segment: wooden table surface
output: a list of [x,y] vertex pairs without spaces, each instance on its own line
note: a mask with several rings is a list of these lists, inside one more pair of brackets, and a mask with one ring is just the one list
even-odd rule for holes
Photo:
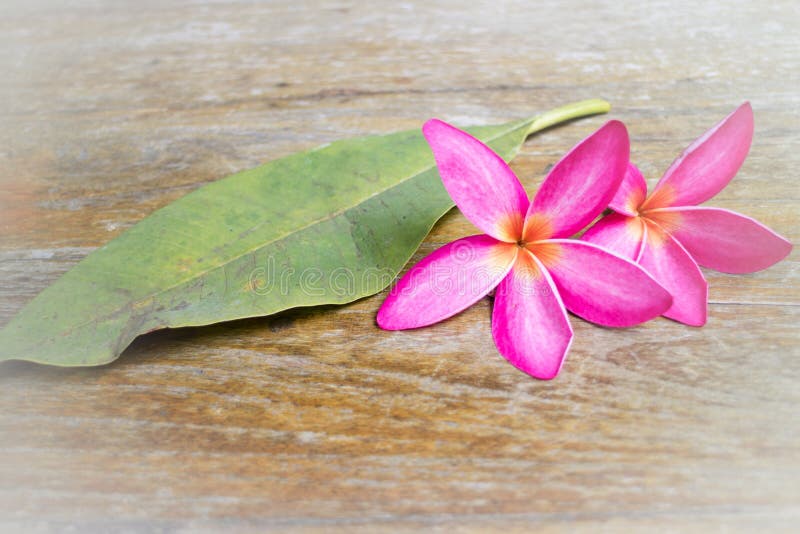
[[[561,375],[552,382],[537,381],[517,371],[498,355],[490,337],[490,299],[439,325],[411,332],[381,332],[373,321],[384,294],[341,307],[305,309],[209,327],[159,332],[140,337],[112,366],[64,370],[13,361],[0,365],[0,531],[142,532],[387,530],[624,531],[789,531],[800,522],[800,382],[798,252],[786,260],[759,274],[735,276],[710,272],[709,324],[697,330],[662,318],[629,330],[601,329],[574,318],[575,342]],[[620,1],[593,8],[582,2],[390,2],[386,1],[236,2],[7,0],[0,10],[0,324],[83,257],[158,208],[211,181],[271,159],[337,139],[418,127],[431,115],[462,124],[487,124],[523,117],[573,100],[606,97],[631,131],[633,156],[652,184],[686,145],[747,98],[753,105],[757,125],[751,153],[735,180],[710,203],[751,215],[797,243],[800,157],[800,12],[795,1],[691,3]],[[531,192],[561,154],[608,119],[595,116],[530,138],[512,165]],[[438,224],[413,260],[474,228],[455,210]]]

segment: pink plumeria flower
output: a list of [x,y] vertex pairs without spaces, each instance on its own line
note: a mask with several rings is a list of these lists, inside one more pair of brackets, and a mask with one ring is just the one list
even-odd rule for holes
[[714,196],[725,187],[737,172],[747,155],[753,137],[753,114],[750,104],[746,102],[694,142],[674,161],[648,197],[644,178],[639,170],[631,164],[621,185],[610,206],[614,212],[602,219],[584,234],[583,239],[610,249],[640,264],[673,294],[673,304],[664,316],[689,325],[700,326],[706,323],[708,285],[698,265],[727,273],[749,273],[767,268],[787,256],[792,246],[787,240],[753,219],[725,209],[696,206]]
[[485,234],[456,240],[430,254],[405,274],[386,299],[377,315],[379,327],[389,330],[417,328],[441,321],[462,311],[496,288],[491,330],[498,351],[516,367],[540,379],[552,379],[558,374],[573,337],[566,310],[598,324],[617,327],[639,324],[663,313],[672,304],[670,294],[639,266],[596,245],[567,238],[596,218],[610,202],[624,175],[629,155],[629,138],[624,124],[613,120],[573,148],[551,171],[531,203],[522,185],[505,162],[479,140],[435,118],[424,125],[423,132],[433,152],[445,188],[465,216]]

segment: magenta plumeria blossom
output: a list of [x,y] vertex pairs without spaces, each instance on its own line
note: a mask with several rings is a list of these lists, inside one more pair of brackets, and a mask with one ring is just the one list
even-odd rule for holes
[[558,374],[574,336],[566,311],[603,326],[622,327],[642,323],[666,311],[672,303],[669,293],[638,265],[599,246],[568,238],[596,218],[612,199],[626,171],[629,154],[629,138],[624,124],[612,120],[567,153],[551,170],[532,202],[507,164],[489,148],[469,134],[434,118],[425,124],[422,130],[433,152],[445,188],[465,216],[486,235],[476,235],[454,241],[430,254],[405,274],[385,300],[377,316],[379,326],[390,331],[427,326],[453,316],[496,289],[492,320],[492,334],[499,352],[516,367],[540,379],[551,379]]
[[708,285],[698,265],[727,273],[749,273],[767,268],[787,256],[792,247],[789,241],[753,219],[726,209],[696,206],[714,196],[726,186],[738,171],[749,151],[753,134],[753,113],[750,105],[746,102],[689,146],[671,165],[649,196],[644,178],[639,170],[631,163],[621,186],[610,205],[614,212],[602,219],[584,234],[583,239],[605,247],[639,263],[673,294],[673,303],[665,316],[689,325],[700,326],[706,323]]

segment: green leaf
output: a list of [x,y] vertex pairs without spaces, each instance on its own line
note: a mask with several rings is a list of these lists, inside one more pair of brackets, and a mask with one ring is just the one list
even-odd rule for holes
[[[96,250],[24,307],[0,333],[0,360],[18,359],[63,366],[91,366],[111,362],[139,335],[156,329],[203,325],[247,317],[266,316],[292,307],[346,303],[378,292],[387,286],[407,262],[436,221],[454,205],[442,185],[428,147],[419,130],[335,142],[319,148],[289,156],[211,183],[160,209],[106,245]],[[529,134],[573,118],[608,111],[608,104],[597,99],[561,107],[534,119],[468,129],[509,161]]]

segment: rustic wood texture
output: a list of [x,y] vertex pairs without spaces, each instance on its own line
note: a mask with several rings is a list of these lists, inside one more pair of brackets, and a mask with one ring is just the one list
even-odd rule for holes
[[[738,277],[710,272],[710,322],[700,330],[662,319],[628,330],[601,329],[573,318],[576,340],[560,377],[550,383],[533,380],[507,364],[491,344],[489,298],[441,325],[410,332],[381,332],[373,322],[382,294],[347,306],[296,310],[273,317],[146,335],[109,367],[65,370],[14,362],[0,365],[0,531],[142,531],[385,530],[626,531],[793,530],[800,521],[800,384],[798,252],[765,272]],[[683,147],[747,98],[757,116],[754,146],[738,177],[711,204],[752,215],[797,243],[799,239],[800,14],[795,1],[691,3],[621,1],[594,8],[583,2],[224,2],[7,1],[0,4],[0,319],[0,325],[77,261],[156,209],[209,181],[282,155],[340,138],[414,128],[433,115],[462,124],[497,123],[574,100],[604,96],[630,128],[633,154],[651,185]],[[531,192],[560,154],[607,119],[598,116],[530,138],[513,165]],[[435,229],[414,259],[473,229],[458,212],[450,212]]]

